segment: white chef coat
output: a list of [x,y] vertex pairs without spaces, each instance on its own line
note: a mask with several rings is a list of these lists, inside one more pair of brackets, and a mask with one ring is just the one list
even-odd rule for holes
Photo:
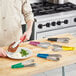
[[31,7],[29,3],[29,0],[0,0],[0,47],[3,46],[7,46],[11,44],[12,42],[17,41],[19,40],[21,35],[22,35],[21,20],[21,19],[22,13],[26,22],[29,20],[34,20],[34,19]]

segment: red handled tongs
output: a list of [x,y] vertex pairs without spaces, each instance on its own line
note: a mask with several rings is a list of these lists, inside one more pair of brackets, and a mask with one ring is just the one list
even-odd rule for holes
[[26,36],[24,36],[20,38],[20,40],[15,43],[12,47],[13,48],[14,48],[18,45],[25,40]]

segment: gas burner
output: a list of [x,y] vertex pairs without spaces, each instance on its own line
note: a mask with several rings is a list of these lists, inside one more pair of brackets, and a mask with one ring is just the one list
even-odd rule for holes
[[74,10],[76,10],[76,5],[73,4],[69,2],[62,4],[56,4],[45,2],[38,2],[40,3],[35,3],[31,4],[33,10],[34,16],[40,16],[41,15],[50,14],[62,12]]

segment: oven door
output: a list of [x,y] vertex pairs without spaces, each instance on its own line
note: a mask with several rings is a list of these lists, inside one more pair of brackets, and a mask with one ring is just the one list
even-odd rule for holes
[[35,40],[36,39],[46,38],[50,36],[54,36],[59,34],[70,33],[75,35],[76,33],[76,25],[72,27],[68,27],[63,29],[52,30],[41,32],[36,32]]

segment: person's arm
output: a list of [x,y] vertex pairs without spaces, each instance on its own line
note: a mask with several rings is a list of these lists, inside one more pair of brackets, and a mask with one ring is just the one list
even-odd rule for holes
[[31,7],[29,1],[30,0],[24,0],[22,7],[22,11],[24,18],[26,22],[27,28],[25,33],[23,34],[26,36],[26,40],[29,40],[30,37],[32,32],[32,28],[34,20],[34,18]]

